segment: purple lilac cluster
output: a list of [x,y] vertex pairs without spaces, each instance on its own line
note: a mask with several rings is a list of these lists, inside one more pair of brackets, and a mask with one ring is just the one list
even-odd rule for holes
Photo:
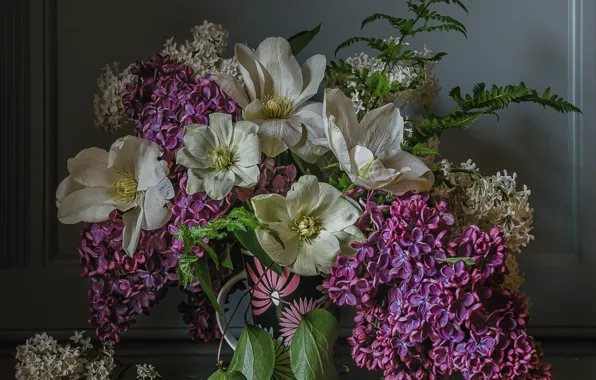
[[195,123],[208,124],[208,115],[214,112],[219,112],[231,114],[235,122],[241,118],[241,110],[238,104],[226,95],[210,77],[200,78],[195,77],[193,69],[189,66],[180,63],[166,55],[157,55],[146,61],[139,62],[130,72],[138,78],[136,82],[127,84],[123,100],[127,116],[136,121],[136,136],[155,142],[165,150],[174,153],[182,147],[182,139],[184,131],[184,126]]
[[[523,296],[499,288],[506,273],[505,261],[507,252],[503,231],[495,226],[488,235],[472,225],[462,233],[453,233],[454,219],[443,200],[436,202],[427,196],[417,195],[397,199],[390,205],[377,206],[373,201],[366,202],[366,216],[374,230],[366,241],[353,244],[358,250],[356,256],[351,258],[340,255],[324,286],[328,289],[330,299],[338,305],[356,306],[355,328],[349,340],[352,356],[358,366],[372,370],[381,370],[387,380],[433,379],[447,379],[455,372],[459,372],[467,379],[551,379],[550,366],[540,362],[542,354],[538,345],[525,330],[529,318]],[[449,258],[466,258],[470,263]]]
[[96,328],[97,337],[102,341],[119,341],[121,333],[127,331],[131,323],[136,315],[147,314],[151,306],[163,297],[168,287],[176,283],[177,256],[167,249],[165,237],[167,233],[165,228],[153,231],[142,231],[137,251],[131,258],[122,249],[123,222],[115,213],[111,219],[100,223],[93,223],[81,231],[82,242],[78,252],[82,266],[81,275],[91,279],[91,286],[88,292],[91,314],[90,324]]

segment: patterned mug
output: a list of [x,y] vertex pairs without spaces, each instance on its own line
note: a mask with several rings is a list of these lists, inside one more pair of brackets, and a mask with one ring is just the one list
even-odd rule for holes
[[[320,276],[307,277],[292,273],[286,267],[280,275],[262,265],[257,258],[251,255],[244,255],[245,270],[228,280],[222,287],[218,295],[217,300],[223,311],[228,294],[237,282],[247,280],[253,323],[267,331],[276,339],[282,342],[285,346],[289,345],[303,315],[315,309],[324,308],[332,312],[334,308],[322,286],[324,278]],[[238,342],[236,337],[228,331],[223,335],[228,344],[235,350]],[[217,314],[218,325],[223,334],[226,329],[226,318]]]

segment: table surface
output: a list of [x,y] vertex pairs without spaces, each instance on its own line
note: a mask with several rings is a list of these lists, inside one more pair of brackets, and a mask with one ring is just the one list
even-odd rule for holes
[[[136,364],[145,363],[154,365],[165,380],[191,379],[206,380],[215,369],[217,345],[212,343],[202,344],[187,342],[155,341],[149,342],[123,342],[116,349],[117,357],[122,361]],[[544,344],[545,352],[545,361],[552,364],[554,369],[554,380],[591,380],[596,379],[596,342],[549,342]],[[338,347],[338,359],[339,367],[346,365],[350,368],[349,373],[340,375],[341,380],[381,379],[381,373],[364,371],[356,368],[348,354],[348,348],[343,344]],[[14,379],[14,345],[4,345],[0,350],[0,379]],[[121,380],[132,380],[136,379],[135,369],[133,365]],[[231,351],[225,350],[223,357],[229,359]]]

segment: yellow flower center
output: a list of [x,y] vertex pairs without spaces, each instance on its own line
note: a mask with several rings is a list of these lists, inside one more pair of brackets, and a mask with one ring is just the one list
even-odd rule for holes
[[227,147],[223,146],[217,148],[210,153],[211,162],[213,167],[218,171],[224,171],[229,169],[235,162],[235,151]]
[[263,112],[266,119],[285,119],[289,118],[294,115],[295,111],[292,101],[284,97],[278,96],[274,96],[266,95],[262,100],[264,108]]
[[132,177],[128,175],[123,175],[116,180],[113,185],[113,189],[115,196],[117,205],[130,205],[136,200],[137,196],[137,188],[138,184],[136,180]]
[[317,238],[322,229],[322,227],[319,220],[313,217],[307,216],[303,216],[300,220],[296,222],[294,227],[292,229],[299,233],[299,238],[308,242],[312,244],[312,240]]

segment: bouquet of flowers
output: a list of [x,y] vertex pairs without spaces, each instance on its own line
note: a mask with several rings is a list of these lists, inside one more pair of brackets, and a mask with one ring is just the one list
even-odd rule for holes
[[[192,30],[193,39],[180,45],[168,40],[160,54],[119,71],[117,64],[106,66],[99,82],[101,92],[95,99],[97,127],[114,132],[131,119],[136,135],[120,138],[108,149],[86,148],[68,162],[69,175],[56,192],[59,220],[64,223],[91,222],[81,233],[81,274],[90,278],[91,323],[102,341],[118,341],[135,316],[146,312],[172,287],[180,287],[190,298],[180,307],[193,339],[209,340],[219,335],[214,315],[224,312],[215,299],[222,284],[236,272],[242,251],[249,251],[263,267],[252,281],[266,281],[274,290],[252,306],[264,309],[273,303],[294,316],[296,325],[280,343],[261,327],[247,324],[228,368],[218,360],[219,369],[211,379],[331,379],[337,376],[333,363],[333,346],[337,337],[337,319],[322,306],[323,302],[356,309],[355,326],[348,340],[356,366],[381,371],[385,379],[443,379],[458,371],[467,379],[551,379],[549,366],[542,363],[539,345],[526,332],[528,318],[527,301],[518,289],[523,281],[513,255],[532,240],[532,210],[528,204],[529,189],[518,190],[515,174],[483,175],[472,161],[457,165],[441,157],[438,148],[441,134],[451,128],[466,129],[484,115],[493,115],[512,103],[533,102],[562,113],[580,111],[548,89],[541,94],[523,84],[487,87],[480,82],[469,95],[457,87],[448,92],[456,106],[446,114],[436,114],[430,106],[440,90],[433,69],[446,53],[412,50],[406,39],[425,32],[452,31],[467,34],[462,22],[433,10],[435,4],[448,3],[468,11],[461,0],[415,0],[408,2],[411,19],[376,14],[364,20],[363,26],[383,20],[398,30],[399,37],[385,39],[354,37],[339,45],[338,50],[361,41],[379,53],[375,56],[361,54],[333,63],[316,54],[300,65],[295,57],[319,32],[321,26],[286,38],[274,37],[264,40],[256,49],[236,43],[233,58],[222,58],[228,34],[221,26],[206,22]],[[280,275],[291,273],[302,276],[324,276],[322,305],[296,306],[280,299]],[[325,86],[323,103],[312,101],[323,81]]]

